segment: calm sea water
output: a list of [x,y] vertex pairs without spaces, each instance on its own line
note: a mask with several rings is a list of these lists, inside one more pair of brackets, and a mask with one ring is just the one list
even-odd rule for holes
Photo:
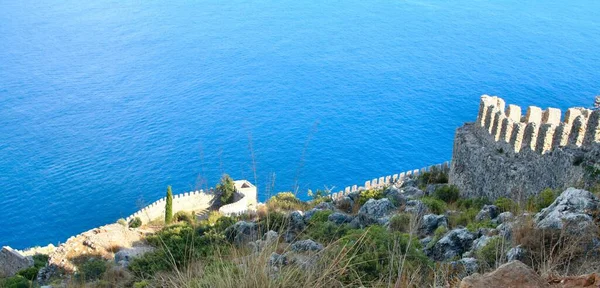
[[303,198],[308,188],[343,187],[377,177],[450,160],[454,130],[464,122],[475,120],[480,94],[498,94],[514,104],[560,107],[591,105],[593,96],[600,93],[600,1],[352,1],[177,1],[0,1],[0,244],[20,248],[64,241],[70,236],[128,215],[141,205],[162,197],[168,184],[178,193],[213,185],[224,172],[259,183],[261,201],[272,191],[291,190],[297,181]]

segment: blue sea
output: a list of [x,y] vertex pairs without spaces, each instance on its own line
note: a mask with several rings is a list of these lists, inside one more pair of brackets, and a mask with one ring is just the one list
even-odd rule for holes
[[298,196],[305,198],[308,189],[340,188],[374,178],[451,160],[455,128],[476,118],[480,94],[498,95],[515,104],[559,107],[589,106],[600,91],[600,1],[518,1],[444,0],[304,1],[274,0],[122,1],[0,1],[0,244],[21,248],[65,241],[69,236],[114,221],[163,196],[169,184],[176,193],[214,186],[223,172],[258,184],[260,201],[277,192],[298,189]]

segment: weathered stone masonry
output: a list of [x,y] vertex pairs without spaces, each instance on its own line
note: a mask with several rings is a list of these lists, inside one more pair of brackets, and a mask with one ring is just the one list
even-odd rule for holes
[[484,95],[481,99],[479,113],[475,123],[467,123],[457,130],[454,145],[453,157],[450,173],[450,183],[458,186],[465,196],[484,196],[494,199],[500,197],[522,198],[537,193],[546,188],[562,189],[571,186],[587,186],[593,181],[586,172],[586,167],[600,165],[600,112],[578,107],[568,109],[561,122],[561,110],[554,108],[543,109],[533,106],[528,107],[526,114],[522,115],[521,108],[515,105],[507,105],[503,99]]

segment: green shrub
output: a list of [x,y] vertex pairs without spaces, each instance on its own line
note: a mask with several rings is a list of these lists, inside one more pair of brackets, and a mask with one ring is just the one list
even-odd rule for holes
[[175,214],[173,217],[174,218],[176,222],[185,222],[191,225],[192,225],[195,223],[196,217],[190,213],[184,211],[180,211],[176,213]]
[[476,208],[474,209],[480,210],[485,205],[493,204],[490,200],[485,197],[480,197],[478,198],[458,199],[456,203],[457,208],[463,210],[467,210],[471,208]]
[[141,226],[142,224],[142,220],[138,217],[136,217],[130,221],[129,226],[131,228],[137,228]]
[[453,203],[460,199],[460,193],[458,187],[457,187],[453,185],[448,185],[450,186],[446,186],[438,187],[434,192],[433,198],[434,197],[443,201],[447,203]]
[[489,220],[485,221],[477,222],[472,222],[467,225],[466,228],[471,232],[476,232],[481,228],[496,228],[494,227],[498,226]]
[[29,280],[33,280],[36,278],[39,271],[39,268],[34,266],[27,268],[18,272],[17,274]]
[[173,219],[173,196],[171,186],[168,186],[167,189],[166,197],[165,210],[165,224],[171,224]]
[[40,268],[45,267],[48,262],[50,256],[41,254],[37,254],[33,256],[32,257],[34,261],[34,266]]
[[221,179],[219,184],[216,186],[216,190],[220,196],[221,204],[224,205],[232,203],[234,199],[235,187],[233,179],[227,174],[224,174]]
[[410,225],[412,217],[412,215],[408,213],[402,213],[392,216],[389,223],[389,227],[391,231],[407,233],[410,232]]
[[432,167],[430,171],[419,174],[417,181],[424,186],[425,186],[429,184],[441,184],[448,183],[448,174],[444,172],[436,167]]
[[144,288],[148,286],[149,286],[149,282],[145,280],[141,280],[143,281],[136,282],[133,284],[133,288]]
[[450,215],[448,220],[449,224],[450,227],[455,228],[459,226],[461,226],[465,227],[474,222],[475,218],[478,213],[480,209],[478,208],[470,208],[465,211],[460,211],[459,213],[455,213]]
[[335,223],[327,221],[328,222],[318,222],[314,224],[307,228],[305,232],[306,236],[311,239],[320,243],[328,244],[337,240],[345,235],[349,231],[349,227],[345,224],[341,225],[336,225]]
[[370,199],[379,199],[383,198],[383,190],[379,189],[372,189],[370,190],[362,191],[359,196],[359,202],[358,200],[359,205],[363,205]]
[[387,279],[388,276],[394,275],[398,269],[399,261],[389,261],[391,260],[406,255],[406,259],[404,270],[408,272],[426,268],[432,263],[420,250],[421,246],[416,237],[412,238],[407,234],[396,232],[392,232],[378,225],[374,225],[365,230],[359,229],[349,231],[346,236],[340,238],[340,245],[349,250],[349,255],[355,255],[349,258],[348,266],[354,268],[354,273],[348,273],[345,280],[349,282],[358,281],[365,283],[382,279]]
[[31,282],[22,276],[21,275],[18,275],[4,279],[0,278],[0,287],[7,288],[30,288],[31,286]]
[[309,221],[309,225],[310,224],[322,223],[328,221],[328,217],[334,212],[330,210],[320,210],[322,211],[318,211],[313,214]]
[[259,220],[258,224],[262,231],[267,231],[271,230],[278,231],[282,231],[288,226],[288,222],[287,215],[283,213],[279,212],[272,212],[269,213]]
[[508,248],[508,244],[500,237],[496,237],[489,240],[487,244],[483,247],[476,251],[475,255],[477,259],[488,265],[488,267],[495,267],[496,262],[497,262],[501,259]]
[[546,188],[537,195],[536,196],[532,196],[528,199],[527,204],[527,209],[532,212],[538,212],[547,207],[551,205],[555,200],[558,195],[559,194],[550,188]]
[[268,211],[286,211],[305,210],[307,204],[297,198],[293,193],[289,192],[281,192],[267,200],[266,204]]
[[106,272],[107,268],[107,264],[104,260],[98,259],[90,259],[84,262],[78,266],[78,270],[77,275],[80,279],[87,281],[91,281],[100,279],[102,275]]
[[504,197],[499,197],[494,203],[499,209],[502,212],[515,212],[519,209],[518,208],[517,204],[512,200],[508,198]]
[[420,199],[424,205],[426,205],[432,213],[437,214],[444,214],[447,209],[446,203],[443,201],[435,198],[429,197],[424,197]]
[[[160,271],[168,271],[175,268],[180,269],[184,268],[187,264],[203,257],[213,256],[217,254],[227,254],[230,248],[223,235],[214,232],[213,227],[206,231],[200,233],[192,227],[186,224],[175,224],[164,228],[153,235],[147,237],[148,243],[157,248],[154,252],[147,253],[140,257],[133,259],[128,268],[137,276],[141,278],[148,278]],[[228,218],[224,217],[219,220]]]

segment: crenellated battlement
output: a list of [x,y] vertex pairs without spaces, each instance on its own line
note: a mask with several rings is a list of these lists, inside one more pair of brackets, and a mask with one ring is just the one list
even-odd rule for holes
[[521,107],[511,104],[506,107],[506,101],[496,96],[482,95],[476,125],[493,136],[495,141],[502,141],[508,143],[513,148],[514,152],[519,152],[525,148],[543,154],[547,153],[559,147],[588,147],[596,143],[600,143],[600,111],[587,109],[582,107],[569,108],[566,112],[563,119],[561,110],[556,108],[548,108],[544,110],[535,106],[529,106],[523,116]]
[[362,190],[379,189],[383,188],[392,184],[402,182],[406,179],[413,177],[417,177],[421,174],[432,171],[433,169],[437,169],[438,171],[449,172],[450,168],[450,162],[448,161],[441,164],[433,165],[419,169],[411,170],[395,174],[372,179],[372,180],[365,181],[364,185],[357,185],[347,186],[344,190],[330,194],[330,198],[334,200],[344,197],[351,193],[360,191]]
[[[181,211],[190,212],[194,211],[198,212],[209,208],[215,196],[214,194],[201,190],[197,191],[189,192],[173,195],[173,213]],[[164,219],[166,201],[166,197],[164,197],[150,204],[131,215],[125,219],[128,222],[137,217],[141,218],[143,225],[155,219]]]

